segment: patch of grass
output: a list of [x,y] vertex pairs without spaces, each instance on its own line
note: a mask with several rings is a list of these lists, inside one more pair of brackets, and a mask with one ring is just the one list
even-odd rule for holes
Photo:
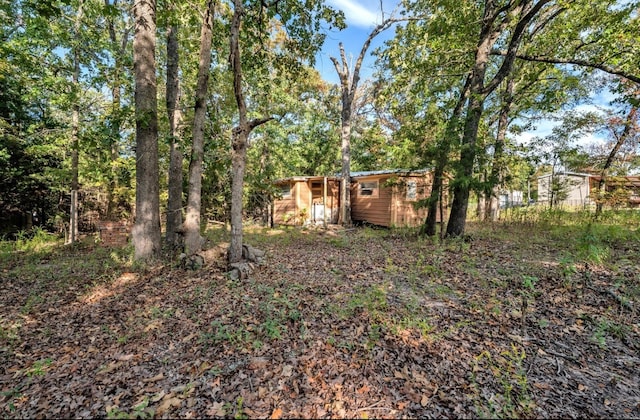
[[502,392],[494,397],[483,401],[476,401],[476,408],[480,417],[503,418],[518,418],[530,416],[534,407],[534,403],[529,389],[524,362],[526,355],[525,351],[512,343],[510,350],[503,351],[499,356],[494,357],[486,350],[475,357],[471,380],[474,388],[478,389],[478,373],[488,374],[494,377],[501,388]]
[[107,412],[107,419],[150,419],[154,417],[155,411],[148,407],[149,403],[149,398],[145,397],[142,402],[139,403],[132,407],[131,412],[124,411],[120,410],[117,406],[109,408]]
[[35,307],[42,304],[45,300],[43,296],[36,292],[32,292],[28,297],[24,305],[21,309],[21,313],[24,315],[29,314],[34,312]]
[[45,375],[46,371],[52,364],[52,359],[50,358],[40,360],[36,361],[30,368],[26,369],[24,373],[28,377],[37,376],[41,376]]
[[607,348],[607,337],[610,336],[623,340],[630,330],[628,326],[616,323],[604,317],[601,317],[595,320],[594,330],[591,339],[603,350]]

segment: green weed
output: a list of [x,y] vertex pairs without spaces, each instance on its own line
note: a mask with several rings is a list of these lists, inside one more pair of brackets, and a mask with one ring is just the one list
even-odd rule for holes
[[511,349],[503,352],[495,358],[486,350],[475,357],[472,378],[473,387],[477,387],[477,377],[479,372],[488,372],[496,379],[502,390],[495,398],[484,401],[484,404],[476,401],[476,408],[480,414],[495,418],[514,418],[527,417],[531,414],[534,404],[529,390],[524,361],[526,357],[525,351],[512,343]]
[[29,377],[36,376],[41,376],[45,375],[47,368],[51,366],[52,363],[52,359],[48,358],[47,359],[39,360],[35,362],[31,367],[25,370],[25,375]]

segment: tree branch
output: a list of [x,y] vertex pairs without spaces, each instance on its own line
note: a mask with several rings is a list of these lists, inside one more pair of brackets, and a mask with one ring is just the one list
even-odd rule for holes
[[[636,83],[640,84],[640,76],[633,75],[628,72],[614,68],[603,63],[594,63],[579,59],[564,59],[551,57],[516,54],[515,58],[526,61],[539,62],[553,64],[569,64],[596,69],[603,71],[606,73],[623,77]],[[490,54],[495,55],[506,56],[507,52],[503,50],[493,50]]]

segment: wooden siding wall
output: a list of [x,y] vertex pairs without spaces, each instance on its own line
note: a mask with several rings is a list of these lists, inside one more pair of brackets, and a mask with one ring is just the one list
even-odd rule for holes
[[[365,221],[379,226],[394,227],[419,226],[423,223],[427,215],[427,208],[415,209],[413,204],[419,200],[427,198],[431,193],[432,177],[430,173],[425,176],[417,176],[401,177],[397,186],[383,186],[392,176],[386,175],[374,177],[362,177],[354,181],[351,186],[351,202],[352,220],[357,221]],[[360,196],[359,191],[359,182],[371,182],[378,181],[378,196]],[[407,183],[411,181],[416,181],[416,199],[407,200]],[[437,220],[441,220],[438,209]]]
[[[360,178],[351,184],[351,216],[353,221],[360,221],[382,226],[391,226],[391,218],[392,188],[383,186],[389,175],[382,177],[366,177]],[[378,196],[361,196],[359,193],[359,182],[373,182],[378,181]]]
[[[416,201],[427,198],[431,191],[431,179],[428,175],[427,177],[407,177],[403,178],[403,183],[394,187],[394,192],[392,205],[395,211],[392,212],[392,226],[403,227],[409,226],[413,227],[421,225],[427,217],[427,208],[415,209],[414,204]],[[407,189],[406,184],[411,181],[416,181],[416,198],[411,200],[407,200]]]
[[[322,197],[318,197],[312,198],[311,181],[293,181],[291,184],[291,196],[279,200],[275,200],[274,205],[274,224],[301,224],[307,221],[312,217],[313,203],[322,203]],[[339,181],[331,180],[327,180],[327,199],[326,203],[327,217],[327,223],[337,223],[339,204]],[[302,209],[306,209],[306,220],[301,220],[300,216]],[[313,182],[323,182],[315,179]]]
[[297,215],[296,198],[295,193],[296,189],[292,186],[291,190],[291,195],[288,197],[284,197],[283,199],[275,200],[274,204],[274,208],[273,223],[278,224],[293,223],[296,213]]

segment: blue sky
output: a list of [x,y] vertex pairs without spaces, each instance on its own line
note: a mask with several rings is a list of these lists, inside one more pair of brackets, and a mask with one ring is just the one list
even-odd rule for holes
[[[346,18],[347,28],[341,31],[335,30],[329,31],[321,52],[316,56],[316,67],[326,81],[333,83],[338,83],[338,77],[330,56],[340,59],[339,46],[340,41],[344,44],[345,51],[347,58],[355,60],[359,54],[365,41],[376,25],[382,22],[380,0],[327,0],[326,2],[334,8],[343,11]],[[391,27],[379,35],[372,41],[365,59],[361,68],[361,78],[365,79],[371,75],[375,61],[374,57],[371,57],[371,52],[385,41],[393,37],[395,30]],[[393,12],[399,2],[395,0],[382,0],[382,8],[386,18]]]
[[[316,57],[316,68],[325,80],[331,83],[340,82],[330,56],[340,59],[339,52],[339,43],[343,42],[347,58],[354,62],[360,52],[364,42],[376,25],[382,22],[381,6],[386,18],[397,8],[400,0],[326,0],[329,5],[344,12],[346,18],[347,28],[341,31],[335,30],[329,31],[321,52]],[[394,26],[375,37],[369,48],[361,69],[361,79],[366,79],[372,75],[375,58],[371,56],[371,52],[393,37],[395,32]],[[536,130],[531,130],[518,136],[519,141],[525,143],[537,136],[544,137],[550,134],[557,121],[543,120],[536,123]],[[593,96],[593,104],[586,104],[576,107],[575,111],[592,111],[607,107],[612,96],[606,92]],[[592,134],[581,139],[577,142],[583,145],[595,142],[600,142],[604,140],[597,134]]]

